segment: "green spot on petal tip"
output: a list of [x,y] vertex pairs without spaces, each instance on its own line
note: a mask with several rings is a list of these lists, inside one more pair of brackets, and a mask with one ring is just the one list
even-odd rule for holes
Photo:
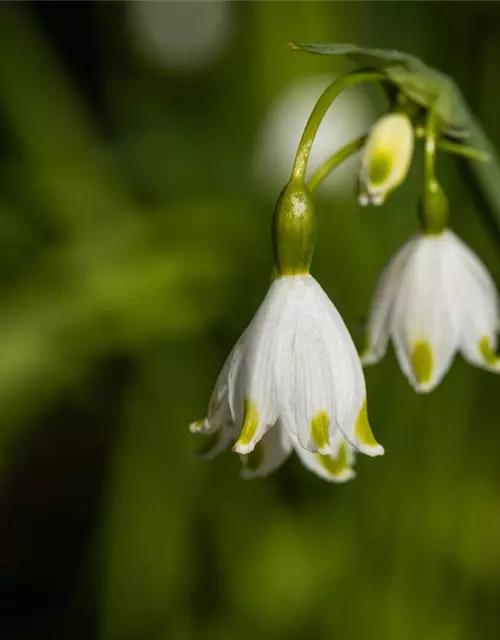
[[254,437],[257,431],[259,423],[259,415],[255,403],[249,400],[245,400],[244,406],[243,423],[242,429],[239,437],[236,446],[246,446],[250,444]]
[[329,445],[329,435],[328,431],[330,420],[328,414],[324,411],[320,411],[311,420],[310,430],[311,438],[318,450],[322,450]]
[[491,341],[487,336],[483,336],[479,341],[478,347],[481,354],[485,362],[488,366],[495,367],[499,365],[500,360],[499,358],[493,349]]
[[355,435],[361,444],[373,448],[379,448],[379,446],[383,453],[383,450],[375,438],[370,427],[368,417],[366,401],[365,401],[362,406],[358,415],[355,426]]
[[434,359],[432,351],[428,342],[426,341],[420,341],[414,344],[412,352],[412,366],[417,382],[422,385],[427,385],[431,382],[434,366]]
[[346,444],[342,443],[339,448],[337,457],[335,457],[328,455],[317,454],[317,458],[322,467],[333,477],[339,477],[343,475],[347,472],[351,471],[347,458]]

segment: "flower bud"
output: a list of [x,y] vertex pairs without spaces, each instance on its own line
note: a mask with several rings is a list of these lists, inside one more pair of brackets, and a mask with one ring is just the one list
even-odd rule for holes
[[390,193],[403,182],[407,174],[412,158],[414,143],[414,133],[412,124],[408,116],[403,113],[391,113],[382,117],[374,124],[369,135],[363,151],[360,179],[360,188],[359,203],[364,206],[369,204],[378,205],[382,204]]
[[286,185],[279,197],[275,207],[273,223],[273,243],[276,269],[279,276],[305,274],[309,273],[314,247],[315,217],[314,208],[311,195],[307,187],[303,184],[292,181]]

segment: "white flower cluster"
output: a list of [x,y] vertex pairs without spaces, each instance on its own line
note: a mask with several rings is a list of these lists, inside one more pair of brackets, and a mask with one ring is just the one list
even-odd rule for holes
[[[226,361],[213,392],[207,418],[191,425],[191,431],[205,436],[204,456],[212,457],[229,446],[243,459],[243,477],[266,476],[295,451],[306,467],[327,481],[342,482],[352,478],[355,451],[375,456],[385,453],[372,434],[368,420],[365,383],[362,365],[350,335],[339,313],[317,281],[310,274],[314,215],[309,190],[302,184],[291,181],[280,196],[275,214],[275,258],[278,273],[258,311]],[[499,323],[499,300],[495,284],[482,262],[447,226],[448,201],[434,175],[435,137],[430,131],[426,146],[426,175],[421,211],[422,231],[407,242],[384,269],[375,292],[368,319],[363,364],[368,365],[381,360],[391,338],[402,370],[416,391],[423,394],[434,389],[445,376],[458,350],[469,363],[499,373],[500,359],[496,354]],[[395,112],[384,116],[373,126],[364,146],[360,178],[360,204],[380,204],[406,177],[413,153],[414,127],[407,114]]]

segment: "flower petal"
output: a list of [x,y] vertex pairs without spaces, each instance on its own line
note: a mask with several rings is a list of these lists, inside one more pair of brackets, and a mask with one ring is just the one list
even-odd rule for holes
[[318,324],[323,334],[323,345],[329,364],[335,408],[335,420],[330,423],[330,443],[335,440],[337,428],[341,430],[342,434],[349,444],[365,454],[372,456],[382,455],[384,451],[383,447],[376,442],[368,423],[366,408],[366,390],[364,376],[360,360],[354,344],[345,324],[337,310],[322,288],[316,283],[316,293],[322,309],[322,322]]
[[345,482],[355,477],[355,472],[351,467],[354,461],[354,455],[352,449],[344,440],[338,431],[332,454],[328,455],[307,451],[296,442],[294,444],[294,449],[304,466],[320,477],[328,481],[339,483]]
[[278,408],[276,396],[276,356],[280,342],[287,337],[281,330],[282,319],[286,314],[289,288],[287,282],[288,278],[278,278],[272,283],[264,300],[245,333],[245,344],[243,357],[237,370],[234,382],[230,382],[230,405],[235,424],[241,427],[240,435],[234,447],[235,452],[242,454],[249,454],[266,432],[278,420]]
[[249,478],[264,477],[269,475],[282,465],[289,456],[292,450],[292,445],[289,437],[287,433],[278,422],[270,429],[266,433],[256,445],[253,451],[249,454],[240,456],[242,461],[243,466],[241,472],[242,478]]
[[448,229],[445,233],[447,243],[459,258],[465,268],[466,267],[471,275],[476,280],[477,284],[487,296],[498,301],[498,292],[494,281],[483,263],[471,248],[454,233]]
[[290,294],[291,302],[283,319],[282,332],[289,337],[280,341],[279,349],[276,355],[277,360],[276,377],[281,420],[291,437],[296,438],[302,447],[312,452],[319,451],[324,454],[330,453],[329,437],[330,427],[335,426],[335,407],[333,389],[334,383],[329,353],[320,324],[325,322],[325,311],[315,289],[319,286],[311,275],[294,277]]
[[390,312],[399,288],[400,280],[413,253],[418,236],[415,236],[408,241],[395,255],[384,268],[379,279],[373,296],[367,323],[366,336],[366,347],[360,357],[363,365],[375,364],[385,355],[389,336]]
[[215,433],[221,426],[229,422],[234,422],[229,402],[229,389],[230,385],[234,385],[234,380],[242,357],[244,341],[244,333],[231,351],[224,364],[215,384],[209,404],[208,413],[206,418],[192,422],[189,426],[190,433],[202,434],[206,435]]
[[218,430],[211,432],[200,432],[201,438],[199,439],[201,443],[196,452],[196,456],[200,459],[206,460],[210,460],[214,458],[229,447],[235,440],[238,434],[234,424],[230,423],[220,427]]
[[438,385],[450,367],[459,342],[459,321],[453,301],[453,291],[449,289],[446,264],[449,259],[446,232],[438,235],[421,235],[400,282],[400,287],[395,300],[391,320],[391,331],[396,352],[401,368],[416,391],[422,393],[429,392]]
[[495,372],[500,371],[500,358],[496,355],[499,308],[498,294],[492,279],[485,267],[474,253],[461,241],[455,236],[450,233],[449,242],[449,259],[447,263],[447,275],[448,285],[453,292],[456,311],[460,321],[460,350],[465,359],[470,363]]

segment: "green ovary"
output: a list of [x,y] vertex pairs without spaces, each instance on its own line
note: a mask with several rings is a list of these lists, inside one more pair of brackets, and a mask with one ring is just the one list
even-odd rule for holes
[[281,193],[276,204],[273,220],[273,243],[277,276],[303,275],[309,273],[314,248],[315,215],[312,197],[308,187],[301,183],[289,182]]

